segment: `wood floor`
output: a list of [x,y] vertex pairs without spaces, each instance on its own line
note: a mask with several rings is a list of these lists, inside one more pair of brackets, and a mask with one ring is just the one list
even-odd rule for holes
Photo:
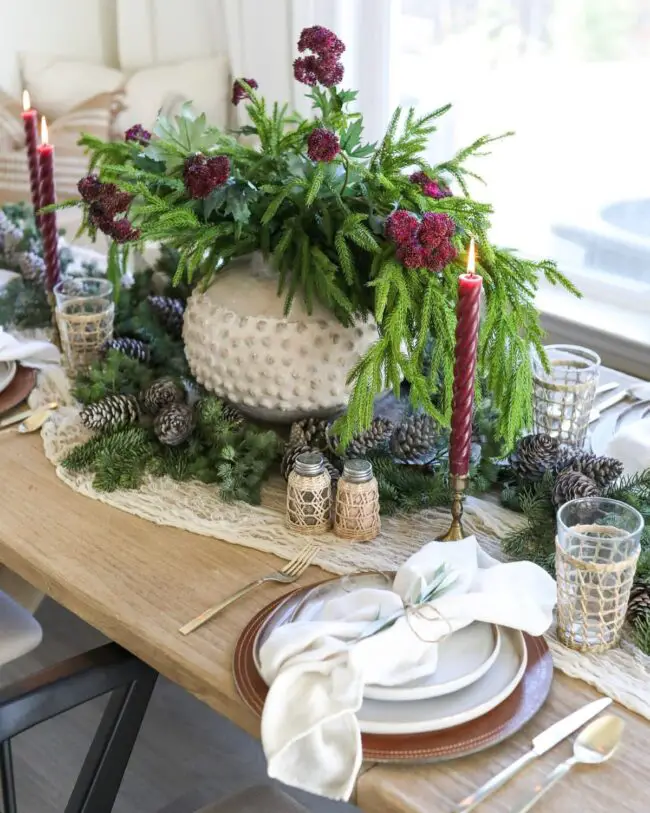
[[[158,682],[113,813],[190,813],[211,802],[251,785],[268,782],[261,747],[245,733],[220,717],[180,688],[161,678]],[[62,813],[105,703],[103,699],[88,704],[28,731],[14,740],[19,813]],[[3,670],[2,684],[105,642],[100,634],[50,600],[45,600],[36,615],[44,629],[44,641],[36,651]],[[355,808],[296,793],[296,797],[314,813],[345,813]]]

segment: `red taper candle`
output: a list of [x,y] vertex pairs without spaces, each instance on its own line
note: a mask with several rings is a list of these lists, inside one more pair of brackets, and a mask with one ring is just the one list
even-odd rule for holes
[[[31,105],[29,93],[25,89],[22,100],[23,108],[22,116],[24,124],[26,152],[27,153],[31,198],[34,211],[37,212],[40,207],[39,170],[37,147],[37,111]],[[36,215],[36,222],[40,230],[40,216]]]
[[[46,287],[51,292],[59,280],[60,274],[57,225],[55,211],[41,215],[41,230],[43,241],[44,257],[46,268]],[[41,143],[37,148],[39,159],[40,193],[40,204],[42,208],[55,203],[56,199],[54,180],[54,148],[48,141],[47,123],[43,116],[41,123]]]
[[480,298],[483,278],[475,273],[475,250],[473,237],[469,245],[467,273],[459,276],[459,294],[457,310],[456,346],[455,359],[450,445],[450,474],[463,477],[469,473],[471,450],[473,409],[480,313]]

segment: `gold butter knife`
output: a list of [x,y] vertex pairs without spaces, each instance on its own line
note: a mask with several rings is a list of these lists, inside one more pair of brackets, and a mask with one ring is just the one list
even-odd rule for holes
[[[44,412],[48,418],[50,412],[58,408],[58,402],[50,402],[34,410],[26,410],[4,419],[0,421],[0,430],[4,429],[21,422],[29,420],[31,426],[31,419],[38,415],[40,417]],[[34,430],[26,430],[30,432]]]

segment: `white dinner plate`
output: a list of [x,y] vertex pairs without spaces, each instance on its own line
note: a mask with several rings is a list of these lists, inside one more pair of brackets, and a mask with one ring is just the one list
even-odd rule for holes
[[4,391],[12,382],[17,370],[17,366],[14,361],[8,362],[4,361],[0,361],[0,392]]

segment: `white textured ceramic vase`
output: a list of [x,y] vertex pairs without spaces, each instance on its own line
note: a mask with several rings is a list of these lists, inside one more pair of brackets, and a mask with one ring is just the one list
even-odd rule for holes
[[283,315],[284,297],[277,297],[277,274],[264,263],[260,255],[253,255],[249,260],[235,263],[219,274],[206,292],[195,291],[188,301],[184,317],[185,352],[193,375],[209,391],[227,400],[255,419],[279,422],[291,422],[307,416],[329,416],[337,413],[346,405],[350,392],[345,380],[352,367],[378,337],[375,322],[349,328],[343,327],[329,311],[317,304],[310,315],[297,295],[288,318]]

